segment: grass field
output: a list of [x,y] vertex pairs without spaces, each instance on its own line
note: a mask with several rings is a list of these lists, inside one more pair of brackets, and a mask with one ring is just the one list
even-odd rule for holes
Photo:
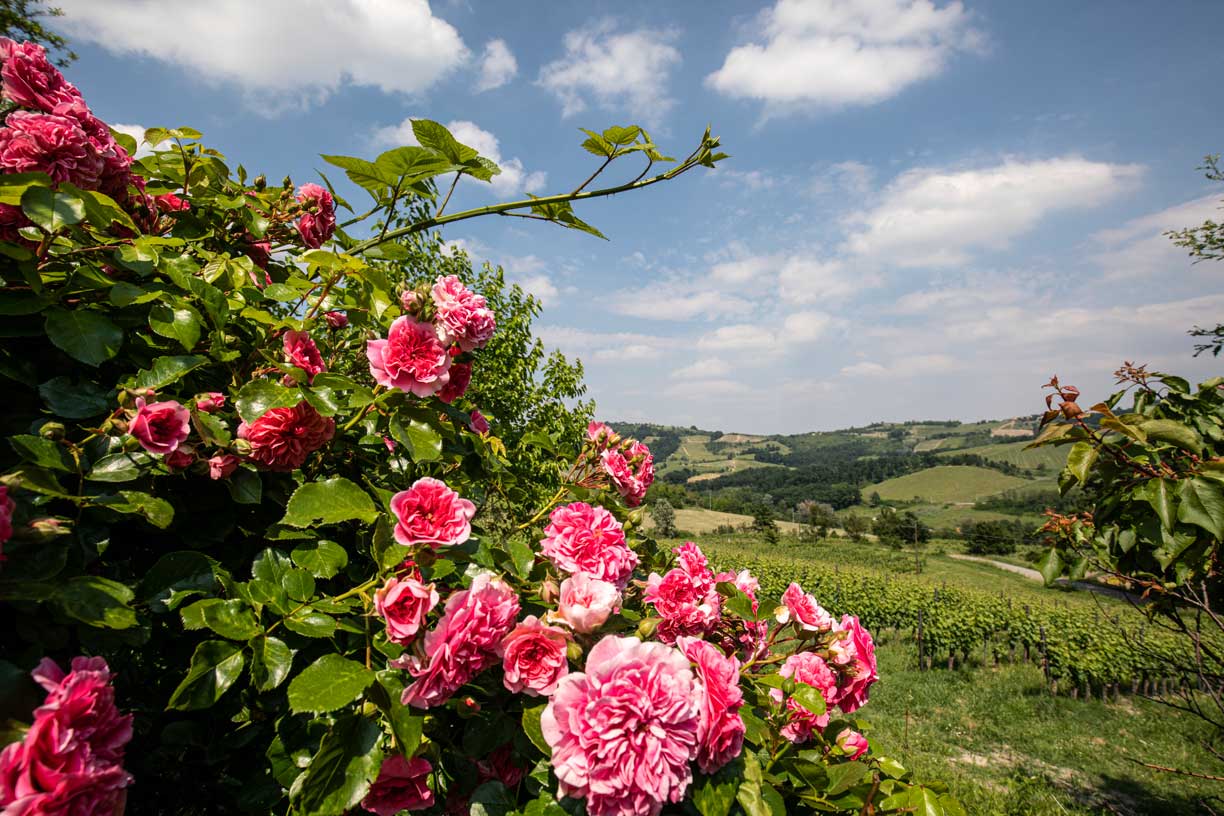
[[865,501],[873,492],[878,492],[882,499],[897,501],[906,501],[919,497],[931,503],[949,503],[962,502],[970,504],[980,498],[1013,489],[1036,486],[1033,481],[1007,475],[992,469],[953,465],[936,467],[894,478],[862,489],[862,495]]
[[662,463],[657,465],[657,473],[661,475],[673,470],[688,469],[696,471],[698,475],[692,478],[693,482],[755,467],[777,467],[778,465],[756,461],[753,454],[743,452],[752,446],[766,446],[784,453],[789,450],[786,446],[775,441],[764,442],[761,437],[747,437],[743,435],[731,435],[731,443],[716,441],[717,451],[711,449],[711,436],[704,434],[691,434],[683,437],[679,448]]
[[960,454],[976,454],[986,459],[1013,464],[1021,468],[1032,469],[1044,464],[1051,474],[1056,473],[1066,464],[1067,448],[1047,447],[1025,450],[1028,441],[989,445],[952,451],[946,451],[947,455]]
[[[712,533],[719,525],[730,525],[738,528],[745,525],[751,525],[753,520],[751,516],[716,511],[700,508],[680,508],[675,511],[675,523],[678,530],[694,534]],[[792,532],[800,530],[804,525],[779,520],[778,525],[783,531]],[[647,512],[645,527],[653,528],[653,522]]]

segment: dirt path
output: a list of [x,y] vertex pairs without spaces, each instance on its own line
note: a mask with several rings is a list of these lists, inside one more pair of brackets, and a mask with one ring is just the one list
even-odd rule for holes
[[[954,553],[948,553],[949,557],[957,560],[981,563],[1019,575],[1034,581],[1044,582],[1043,576],[1037,570],[978,556]],[[1093,583],[1081,581],[1069,582],[1063,578],[1059,578],[1056,583],[1063,585],[1069,585],[1076,589],[1088,591],[1122,600],[1131,599],[1141,603],[1138,596],[1134,596],[1122,590]]]

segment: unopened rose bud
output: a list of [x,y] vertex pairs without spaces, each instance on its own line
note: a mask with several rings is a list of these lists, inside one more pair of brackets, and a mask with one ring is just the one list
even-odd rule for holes
[[287,190],[291,190],[293,187],[293,183],[291,177],[287,175],[282,181],[282,187]]
[[409,290],[402,293],[400,297],[400,301],[402,308],[406,311],[412,311],[418,300],[417,292]]
[[324,314],[324,319],[327,325],[333,329],[340,329],[348,326],[348,320],[347,316],[344,312],[336,311],[329,311]]
[[267,179],[265,175],[259,174],[253,181],[253,186],[258,191],[263,191],[267,185]]
[[252,449],[250,443],[244,439],[235,439],[230,446],[231,452],[240,456],[248,456],[251,452]]
[[571,640],[567,644],[566,650],[568,659],[572,662],[577,663],[581,661],[583,656],[583,648],[576,642]]
[[559,599],[560,593],[559,587],[555,580],[548,578],[541,584],[540,595],[543,602],[547,604],[553,604]]
[[480,703],[472,697],[468,696],[457,701],[456,710],[460,717],[467,718],[473,717],[481,711]]
[[637,628],[637,633],[641,639],[646,640],[651,637],[661,621],[661,618],[651,617],[641,619]]
[[123,440],[123,450],[127,452],[134,452],[142,449],[142,447],[139,441],[133,436],[128,435]]
[[1060,406],[1060,410],[1063,416],[1067,419],[1073,419],[1083,414],[1083,412],[1075,402],[1067,401]]
[[64,437],[66,430],[65,426],[61,423],[52,421],[43,424],[39,431],[39,435],[45,439],[54,440],[59,440]]

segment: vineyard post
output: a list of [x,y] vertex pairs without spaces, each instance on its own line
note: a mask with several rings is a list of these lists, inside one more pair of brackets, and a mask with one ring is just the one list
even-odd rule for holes
[[1049,665],[1047,653],[1046,634],[1044,625],[1039,627],[1040,639],[1040,643],[1042,670],[1045,681],[1048,686],[1050,682]]
[[919,608],[917,619],[917,641],[918,663],[919,672],[924,669],[923,631],[923,610]]

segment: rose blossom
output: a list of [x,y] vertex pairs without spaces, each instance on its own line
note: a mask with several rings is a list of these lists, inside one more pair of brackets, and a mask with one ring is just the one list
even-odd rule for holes
[[433,324],[416,320],[408,316],[401,316],[392,322],[387,338],[367,341],[367,353],[371,374],[378,384],[412,393],[420,397],[433,396],[449,382],[451,359],[439,337]]
[[862,734],[847,728],[840,732],[836,739],[836,743],[839,748],[848,755],[850,760],[856,760],[869,750],[869,745],[867,740]]
[[179,470],[186,469],[196,462],[196,456],[194,448],[188,445],[183,445],[178,448],[164,457],[164,461],[168,468]]
[[104,167],[103,161],[78,121],[65,116],[17,111],[8,115],[0,132],[0,170],[10,173],[44,172],[57,182],[67,181],[85,189],[96,189]]
[[501,781],[507,788],[514,789],[526,775],[526,770],[513,762],[512,743],[507,743],[492,751],[486,759],[480,760],[476,763],[479,784],[491,780]]
[[462,498],[442,481],[428,477],[417,480],[408,490],[394,494],[389,505],[397,520],[394,532],[395,540],[406,546],[427,543],[434,549],[465,543],[471,535],[471,520],[475,514],[475,503]]
[[600,461],[613,486],[629,506],[634,507],[640,505],[654,479],[653,457],[645,443],[634,441],[624,451],[617,449],[608,449],[601,454]]
[[816,599],[811,594],[805,594],[798,583],[792,582],[782,595],[783,606],[776,613],[776,620],[784,625],[793,621],[803,632],[826,632],[832,629],[833,623],[831,615],[817,603]]
[[845,713],[852,713],[868,701],[868,688],[879,679],[873,641],[869,632],[861,626],[857,617],[845,614],[837,627],[837,631],[848,633],[831,648],[835,655],[835,662],[843,666],[843,670],[848,676],[843,682],[836,702]]
[[60,71],[50,63],[42,46],[33,42],[18,43],[6,38],[0,38],[0,76],[2,80],[4,97],[19,106],[49,112],[59,103],[80,100],[82,95],[71,83],[67,82]]
[[171,454],[188,438],[190,431],[190,412],[175,400],[148,404],[142,396],[136,399],[137,411],[129,426],[129,431],[146,451],[155,454]]
[[613,429],[605,423],[592,421],[588,423],[587,432],[587,439],[597,447],[601,451],[610,445],[619,443],[619,437]]
[[209,475],[210,479],[217,480],[228,478],[237,468],[242,460],[238,456],[230,454],[223,454],[214,456],[207,460],[209,468]]
[[153,197],[160,212],[182,212],[190,210],[190,203],[173,193],[167,193]]
[[516,593],[509,585],[486,571],[475,576],[469,589],[455,592],[447,599],[442,619],[424,638],[424,662],[414,655],[408,655],[393,664],[400,668],[408,668],[416,681],[404,690],[401,703],[421,708],[429,708],[443,703],[461,687],[486,668],[498,662],[496,651],[500,642],[513,627],[520,608]]
[[9,540],[12,536],[13,531],[12,524],[12,520],[16,507],[16,503],[8,494],[8,487],[5,485],[0,485],[0,545]]
[[223,408],[226,402],[226,395],[220,392],[207,392],[196,397],[195,404],[197,409],[205,413],[213,413]]
[[703,689],[682,653],[660,643],[644,643],[633,637],[607,636],[589,652],[584,673],[571,673],[563,678],[541,717],[542,734],[552,750],[551,763],[559,781],[560,795],[585,799],[589,816],[658,816],[664,804],[681,802],[692,780],[691,762],[698,755]]
[[336,226],[333,197],[328,190],[314,183],[305,183],[299,189],[295,198],[307,210],[315,210],[304,212],[297,221],[297,228],[304,245],[315,250],[331,238]]
[[487,300],[469,289],[454,275],[439,278],[430,290],[436,309],[438,326],[446,343],[456,343],[465,352],[483,347],[493,335],[496,325],[495,315],[487,306]]
[[[803,683],[819,690],[827,705],[832,705],[838,693],[837,678],[826,662],[819,656],[811,652],[802,652],[789,655],[779,672],[781,676],[794,679],[798,683]],[[816,715],[792,697],[785,700],[790,720],[780,731],[781,735],[793,743],[802,743],[811,738],[813,732],[822,730],[829,722],[828,712]],[[775,688],[770,691],[771,698],[778,702],[783,701],[783,691]]]
[[438,398],[445,403],[451,404],[465,393],[470,383],[471,377],[471,363],[452,363],[449,370],[449,379],[447,383],[438,393]]
[[560,586],[558,615],[577,632],[585,634],[595,631],[604,624],[610,615],[620,611],[621,596],[616,586],[608,582],[580,572],[573,575],[563,581]]
[[717,626],[721,615],[721,596],[717,593],[715,577],[707,565],[705,556],[692,541],[672,550],[677,556],[678,565],[663,576],[653,573],[649,576],[643,599],[654,606],[662,620],[656,630],[656,636],[665,643],[673,643],[678,636],[709,634]]
[[416,292],[412,290],[408,290],[401,293],[400,298],[400,302],[402,309],[406,312],[412,312],[418,301],[418,296]]
[[583,573],[615,584],[619,590],[625,587],[638,563],[638,556],[627,546],[622,525],[606,509],[581,502],[576,502],[554,509],[544,532],[545,537],[541,542],[541,554],[550,560],[557,569],[570,574]]
[[428,786],[428,778],[433,768],[423,757],[408,759],[398,753],[383,760],[378,776],[361,802],[362,808],[379,816],[392,816],[405,810],[421,810],[431,807],[434,802],[434,793]]
[[271,408],[252,423],[241,422],[237,431],[238,438],[248,441],[251,446],[250,458],[270,470],[280,472],[290,472],[301,466],[309,455],[320,448],[333,437],[335,429],[334,419],[321,416],[309,403],[302,401],[296,407]]
[[313,382],[314,376],[328,369],[315,343],[308,333],[304,331],[287,331],[283,337],[283,349],[291,365],[303,370],[306,374],[308,383]]
[[564,630],[545,625],[535,616],[529,616],[515,627],[502,641],[498,648],[498,654],[502,656],[503,682],[507,690],[513,693],[523,692],[529,696],[549,696],[554,693],[559,682],[569,671],[566,651],[570,638]]
[[689,660],[696,664],[698,677],[703,685],[702,711],[698,735],[699,743],[697,763],[704,773],[712,774],[737,757],[742,751],[745,725],[738,711],[743,703],[743,696],[739,686],[739,660],[726,656],[719,648],[708,642],[693,637],[682,637],[677,640],[677,645]]
[[374,594],[375,611],[385,620],[388,639],[395,643],[406,644],[412,641],[424,623],[426,616],[439,602],[439,595],[433,584],[423,584],[414,576],[404,578],[392,577]]
[[490,425],[486,417],[477,409],[473,409],[470,414],[469,421],[469,429],[475,433],[482,435],[489,433],[490,429]]
[[324,322],[332,329],[340,329],[348,326],[348,319],[346,313],[341,311],[329,311],[323,314]]

